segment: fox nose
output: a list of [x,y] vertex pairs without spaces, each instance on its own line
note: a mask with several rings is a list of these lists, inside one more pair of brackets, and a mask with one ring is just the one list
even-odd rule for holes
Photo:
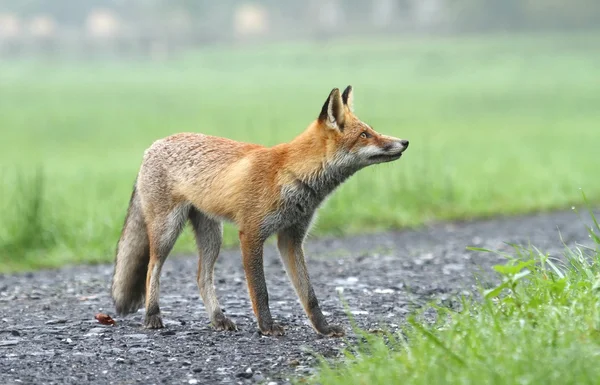
[[408,140],[404,140],[404,139],[399,142],[406,148],[409,146],[409,142]]

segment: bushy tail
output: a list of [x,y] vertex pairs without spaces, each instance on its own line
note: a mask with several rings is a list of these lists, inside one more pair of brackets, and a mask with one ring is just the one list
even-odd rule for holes
[[146,225],[143,214],[139,195],[134,185],[127,214],[119,242],[117,247],[111,293],[118,314],[126,314],[135,312],[142,306],[144,298],[146,277],[149,260],[149,243]]

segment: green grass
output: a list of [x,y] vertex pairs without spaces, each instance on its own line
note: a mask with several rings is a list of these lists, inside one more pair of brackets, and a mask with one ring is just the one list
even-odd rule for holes
[[[0,272],[54,266],[66,263],[111,261],[134,179],[144,150],[156,139],[180,131],[195,131],[270,145],[292,139],[316,117],[331,88],[354,85],[357,115],[381,132],[411,140],[411,146],[401,161],[364,169],[342,186],[320,211],[315,234],[342,234],[418,225],[430,221],[516,213],[566,207],[577,199],[578,189],[583,188],[594,202],[600,201],[600,178],[588,178],[597,173],[600,111],[600,52],[597,33],[572,35],[504,36],[332,42],[325,45],[301,43],[249,47],[240,49],[208,48],[163,62],[133,61],[118,62],[2,61],[0,69]],[[178,253],[195,249],[188,232],[177,245]],[[236,233],[228,226],[225,234],[228,245],[234,244]]]
[[597,248],[592,252],[583,248],[567,249],[563,260],[553,259],[535,249],[515,248],[515,255],[506,264],[494,267],[502,278],[502,283],[496,287],[482,292],[483,301],[463,300],[461,312],[435,306],[437,322],[425,322],[417,316],[410,318],[402,334],[392,334],[387,338],[365,334],[364,342],[354,350],[348,352],[343,363],[329,364],[324,360],[320,373],[306,382],[324,385],[349,384],[381,385],[400,384],[410,385],[417,384],[598,384],[600,377],[600,237],[600,227],[596,224],[593,235]]

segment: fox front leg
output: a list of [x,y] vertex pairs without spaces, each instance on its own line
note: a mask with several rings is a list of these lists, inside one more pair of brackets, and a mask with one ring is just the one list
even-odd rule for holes
[[313,289],[305,262],[304,254],[302,245],[306,231],[304,226],[298,225],[283,230],[278,233],[278,247],[280,254],[288,275],[291,281],[307,315],[314,329],[320,334],[332,337],[340,337],[345,335],[344,330],[339,326],[333,325],[329,325],[322,312],[319,306],[318,300]]
[[243,265],[247,281],[249,294],[254,312],[256,316],[261,333],[268,335],[280,336],[284,334],[284,328],[280,325],[274,322],[271,315],[268,302],[268,293],[264,274],[263,259],[263,247],[264,241],[257,233],[246,231],[240,231],[239,235],[242,252]]

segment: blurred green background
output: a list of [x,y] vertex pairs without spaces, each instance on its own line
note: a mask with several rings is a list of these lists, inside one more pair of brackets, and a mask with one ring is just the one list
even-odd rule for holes
[[[320,211],[312,234],[349,234],[420,225],[427,222],[568,208],[580,201],[582,188],[592,202],[600,202],[600,179],[597,175],[600,144],[600,31],[600,6],[591,1],[560,2],[544,1],[392,1],[223,1],[217,5],[204,1],[32,1],[20,3],[1,0],[0,9],[0,271],[24,270],[72,263],[112,261],[136,173],[144,151],[154,140],[180,131],[200,132],[268,145],[291,140],[316,118],[331,88],[354,85],[356,114],[380,132],[409,139],[411,146],[401,161],[364,169],[338,189]],[[188,230],[176,246],[176,253],[194,252]],[[227,245],[235,244],[236,232],[228,225],[225,234]]]

